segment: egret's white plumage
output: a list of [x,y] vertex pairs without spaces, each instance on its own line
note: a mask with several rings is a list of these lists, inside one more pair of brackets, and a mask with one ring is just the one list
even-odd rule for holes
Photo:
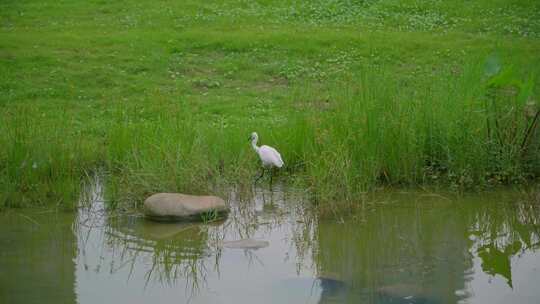
[[263,167],[268,168],[276,167],[281,168],[284,164],[280,154],[277,150],[272,147],[265,145],[259,147],[257,146],[258,136],[256,132],[251,133],[251,143],[253,148],[257,153],[261,160]]

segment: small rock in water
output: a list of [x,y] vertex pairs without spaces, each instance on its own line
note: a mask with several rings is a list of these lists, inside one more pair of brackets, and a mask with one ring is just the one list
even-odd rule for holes
[[244,239],[232,241],[223,241],[222,244],[223,247],[234,249],[257,249],[264,248],[269,246],[269,242],[267,241],[257,240],[249,238],[248,239]]
[[402,284],[388,285],[377,289],[379,295],[389,300],[394,301],[397,303],[404,303],[398,299],[406,300],[408,304],[409,303],[431,303],[435,301],[434,298],[429,291],[424,289],[421,285],[408,284],[404,283]]
[[153,220],[160,221],[191,221],[196,220],[201,221],[210,220],[214,220],[229,211],[223,199],[215,196],[198,196],[175,193],[157,193],[147,198],[144,203],[144,210],[146,217]]

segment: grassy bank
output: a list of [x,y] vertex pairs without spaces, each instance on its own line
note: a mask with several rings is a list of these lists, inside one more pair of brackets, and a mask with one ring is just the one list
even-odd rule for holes
[[532,132],[539,85],[537,76],[540,63],[540,7],[533,1],[455,1],[451,3],[431,1],[290,2],[286,1],[178,2],[46,2],[1,3],[0,60],[0,146],[0,206],[9,207],[46,203],[71,208],[83,178],[98,168],[107,176],[109,195],[116,202],[135,202],[154,191],[219,192],[234,183],[249,183],[257,172],[259,162],[246,141],[250,132],[258,131],[262,142],[279,148],[287,165],[282,178],[303,185],[321,202],[353,200],[359,193],[379,184],[435,184],[463,189],[475,189],[497,184],[522,183],[539,175],[538,132]]

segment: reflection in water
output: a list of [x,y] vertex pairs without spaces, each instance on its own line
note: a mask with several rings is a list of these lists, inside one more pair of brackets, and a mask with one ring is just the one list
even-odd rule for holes
[[[78,223],[79,247],[80,251],[79,260],[79,273],[84,272],[79,278],[84,279],[93,279],[87,275],[90,270],[100,277],[106,278],[117,275],[124,278],[128,282],[134,282],[144,290],[150,285],[174,287],[177,278],[185,278],[187,287],[193,292],[197,291],[204,280],[207,270],[206,259],[211,256],[211,250],[208,243],[208,226],[202,225],[179,223],[157,223],[148,221],[137,214],[108,216],[103,199],[103,194],[97,182],[97,188],[92,191],[91,203],[79,210]],[[216,268],[220,258],[215,258]]]
[[[83,303],[92,299],[91,291],[85,287],[99,285],[104,296],[143,303],[156,296],[167,299],[190,299],[191,303],[210,302],[229,297],[229,301],[236,300],[247,302],[260,301],[259,294],[245,291],[259,289],[266,284],[268,288],[279,288],[279,279],[302,275],[312,277],[309,239],[313,239],[314,217],[309,215],[305,205],[298,196],[290,192],[279,191],[279,185],[275,193],[258,190],[249,194],[231,191],[231,211],[225,221],[207,224],[194,224],[154,223],[137,216],[107,216],[101,197],[97,190],[89,207],[79,211],[78,222],[81,223],[78,228],[80,254],[78,260],[77,282],[79,299]],[[232,250],[222,247],[223,242],[248,238],[269,241],[269,247],[258,250]],[[125,279],[125,283],[139,291],[126,295],[117,282],[118,277]],[[298,299],[302,299],[310,293],[310,289],[301,289]],[[270,297],[261,301],[275,302]],[[252,280],[253,275],[260,278]]]
[[[536,286],[540,278],[540,204],[510,191],[472,196],[455,200],[419,193],[391,193],[377,194],[360,215],[339,221],[320,219],[310,210],[300,194],[275,186],[273,191],[258,189],[246,191],[232,190],[229,196],[231,212],[225,221],[208,224],[151,223],[136,214],[113,215],[106,210],[98,182],[96,187],[84,200],[90,202],[75,215],[56,213],[44,214],[8,212],[0,215],[0,246],[0,303],[95,303],[100,302],[145,303],[156,301],[163,303],[326,303],[532,303],[540,301],[540,290]],[[249,238],[268,242],[270,246],[255,250],[222,248],[223,242]]]
[[455,303],[461,299],[453,291],[464,289],[463,274],[472,266],[468,254],[469,240],[465,237],[467,227],[455,213],[458,209],[447,202],[409,201],[410,197],[396,197],[388,196],[382,201],[391,203],[383,207],[374,207],[366,217],[367,221],[361,225],[357,221],[346,222],[342,224],[331,221],[319,223],[318,238],[320,251],[317,257],[318,270],[320,274],[330,273],[348,283],[352,292],[344,295],[346,302],[363,301],[375,303]]
[[471,238],[477,240],[474,248],[482,262],[481,267],[484,272],[493,276],[498,275],[504,277],[509,287],[513,287],[512,279],[511,262],[512,258],[527,251],[538,249],[540,245],[540,204],[521,203],[511,204],[494,203],[475,213],[474,223],[472,226],[472,233]]
[[69,213],[41,210],[35,210],[24,212],[20,210],[10,210],[0,214],[0,303],[74,303],[76,298],[74,290],[75,277],[74,272],[74,259],[76,255],[75,236],[72,230],[73,215]]
[[[339,287],[338,293],[335,284],[330,284],[327,300],[324,291],[320,303],[351,303],[361,301],[372,303],[456,303],[462,301],[478,300],[470,282],[476,274],[474,264],[475,258],[480,258],[482,269],[486,274],[503,276],[512,288],[511,269],[511,259],[524,252],[538,250],[540,209],[538,204],[516,200],[516,194],[505,197],[496,192],[480,200],[476,197],[457,202],[395,193],[386,195],[379,200],[385,206],[374,206],[365,217],[367,221],[361,224],[355,221],[340,223],[325,221],[320,222],[317,230],[319,251],[316,259],[319,275],[325,277],[328,273],[346,283]],[[532,275],[538,280],[540,276],[538,270],[540,259],[537,252],[533,266],[538,268]],[[531,290],[536,300],[540,299],[539,291]],[[492,293],[499,294],[505,291],[497,290]],[[522,303],[530,303],[530,299]]]

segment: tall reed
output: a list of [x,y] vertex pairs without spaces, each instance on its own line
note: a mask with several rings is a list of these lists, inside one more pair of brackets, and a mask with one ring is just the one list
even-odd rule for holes
[[530,78],[522,81],[510,71],[503,71],[495,75],[486,75],[484,64],[469,64],[461,72],[449,71],[433,74],[426,83],[416,83],[413,78],[398,81],[384,70],[372,71],[358,78],[337,81],[328,85],[323,93],[327,99],[324,107],[315,106],[322,93],[308,87],[300,94],[302,100],[311,100],[315,105],[305,118],[309,125],[308,132],[304,126],[301,131],[312,141],[302,147],[301,160],[304,165],[306,181],[316,196],[324,201],[357,199],[359,194],[379,184],[404,184],[411,185],[441,183],[462,189],[505,183],[522,182],[526,179],[538,175],[540,168],[538,164],[539,158],[537,121],[526,113],[529,105],[538,115],[538,105],[530,104],[533,94],[533,82]]

